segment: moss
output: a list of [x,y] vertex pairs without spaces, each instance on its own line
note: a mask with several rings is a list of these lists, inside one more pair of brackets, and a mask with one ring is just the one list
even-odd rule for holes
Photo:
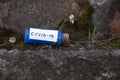
[[[13,32],[13,31],[8,30],[4,28],[0,28],[0,49],[9,49],[7,50],[14,49],[21,49],[19,50],[32,49],[30,50],[35,49],[36,49],[37,45],[38,46],[40,45],[30,44],[29,45],[24,43],[23,35],[18,34]],[[13,36],[18,40],[14,43],[10,43],[9,41],[9,37],[10,37]]]
[[[77,43],[81,45],[82,44],[84,45],[85,44],[86,48],[88,45],[88,34],[90,30],[93,31],[94,29],[92,20],[92,16],[94,12],[94,8],[93,7],[87,0],[84,0],[80,3],[79,4],[82,9],[82,11],[78,18],[76,20],[74,24],[72,24],[69,22],[70,21],[65,19],[61,24],[60,29],[62,29],[62,31],[70,34],[70,40],[72,41],[76,41],[85,40],[86,42],[86,43],[79,43],[79,42]],[[23,35],[20,35],[9,30],[2,28],[0,28],[0,49],[3,48],[10,50],[11,49],[15,49],[24,50],[29,49],[33,50],[35,49],[39,49],[43,46],[42,45],[32,44],[25,44],[24,41]],[[101,49],[108,48],[106,49],[113,48],[120,48],[120,44],[117,43],[120,43],[120,38],[119,40],[117,39],[118,40],[113,40],[109,42],[94,43],[94,48]],[[9,37],[10,37],[12,36],[16,37],[17,41],[16,43],[13,43],[15,44],[9,42]],[[77,48],[73,47],[68,48],[71,49],[78,49],[78,46]],[[61,47],[64,48],[66,47]]]
[[84,0],[84,2],[83,0],[81,4],[80,2],[80,6],[84,9],[83,10],[80,16],[77,21],[77,26],[78,24],[77,28],[78,26],[78,30],[87,30],[91,27],[93,26],[92,18],[93,12],[94,14],[94,9],[92,5],[86,0]]
[[[8,40],[11,35],[13,36],[14,35],[20,36],[21,35],[12,32],[5,29],[0,29],[1,34],[0,35],[5,35],[1,38],[0,36],[0,49],[4,49],[2,48],[10,50],[12,49],[27,50],[28,49],[33,50],[37,50],[42,48],[43,46],[44,45],[30,44],[25,44],[23,38],[24,37],[21,37],[17,38],[17,42],[15,43],[10,43],[9,40]],[[107,49],[120,48],[120,44],[117,43],[120,43],[120,38],[114,38],[116,39],[112,39],[110,42],[109,39],[104,41],[105,42],[100,41],[102,42],[99,41],[98,43],[94,43],[94,49]],[[75,32],[74,34],[70,33],[73,35],[70,35],[70,40],[78,40],[78,37],[84,38],[85,37],[84,34],[85,36],[84,32],[80,31],[82,32]],[[78,50],[80,46],[76,46],[72,47],[68,46],[69,47],[64,46],[60,46],[61,49],[65,49],[65,48],[74,50]],[[86,43],[81,43],[74,41],[72,42],[75,42],[75,45],[83,45],[84,46],[85,45],[87,49],[88,44],[87,39],[85,39]],[[55,47],[53,47],[51,48],[57,49],[56,45]],[[69,31],[69,32],[73,32],[71,31],[73,30]]]
[[[63,21],[60,26],[60,29],[62,24],[62,31],[65,32],[70,33],[70,39],[75,40],[81,40],[79,39],[87,36],[88,36],[88,31],[90,31],[88,30],[93,31],[94,27],[93,28],[92,16],[94,12],[94,8],[93,7],[89,2],[90,1],[84,0],[82,2],[78,3],[82,9],[81,13],[78,18],[77,17],[74,24],[71,24],[69,21],[69,20],[64,19],[67,21]],[[64,26],[63,24],[64,22]]]

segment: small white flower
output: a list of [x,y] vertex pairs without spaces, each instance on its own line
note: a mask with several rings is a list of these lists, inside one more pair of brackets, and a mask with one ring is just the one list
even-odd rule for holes
[[9,42],[11,43],[15,43],[16,41],[16,37],[9,37]]
[[75,18],[73,14],[72,13],[69,17],[69,20],[73,25],[74,23]]

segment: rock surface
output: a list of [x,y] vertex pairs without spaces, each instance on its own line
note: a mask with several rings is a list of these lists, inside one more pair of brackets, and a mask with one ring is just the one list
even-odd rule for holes
[[[80,0],[68,0],[70,1],[66,0],[8,0],[5,2],[1,1],[2,7],[7,5],[8,6],[7,9],[5,6],[6,10],[3,8],[1,12],[0,16],[2,16],[2,21],[5,27],[9,29],[11,29],[23,34],[25,29],[29,27],[34,27],[48,29],[56,29],[65,18],[69,18],[69,15],[74,14],[76,16],[78,16],[80,11],[80,8],[78,2],[82,1]],[[4,14],[6,13],[6,15],[2,15]],[[6,4],[10,4],[8,5]]]
[[120,78],[120,50],[110,50],[102,51],[104,50],[82,51],[71,51],[53,50],[46,50],[32,51],[28,50],[24,51],[12,50],[9,51],[5,50],[0,50],[0,80],[119,80]]
[[[54,29],[58,28],[58,27],[66,17],[67,19],[71,14],[75,15],[75,18],[80,16],[82,8],[81,8],[79,4],[82,0],[56,0],[50,0],[52,1],[46,0],[0,0],[0,25],[1,27],[5,27],[14,31],[16,31],[19,33],[23,34],[25,29],[29,27],[35,27],[47,29]],[[119,10],[120,4],[120,0],[89,0],[92,5],[94,6],[95,12],[93,16],[93,22],[97,28],[97,31],[104,34],[119,33],[120,31],[120,8]]]
[[89,0],[94,7],[95,8],[95,12],[93,16],[93,22],[94,22],[96,27],[97,27],[98,32],[105,34],[118,33],[120,32],[120,8],[119,10],[120,4],[120,0]]

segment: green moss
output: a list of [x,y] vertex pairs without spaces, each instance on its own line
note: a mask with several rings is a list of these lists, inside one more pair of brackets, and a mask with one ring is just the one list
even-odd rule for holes
[[86,36],[88,36],[88,31],[93,31],[94,27],[93,28],[92,16],[94,12],[94,8],[93,7],[89,2],[90,1],[84,0],[80,3],[78,3],[82,9],[80,13],[82,14],[78,15],[80,17],[76,18],[76,19],[74,24],[71,24],[68,19],[67,21],[66,19],[61,23],[60,28],[60,30],[62,26],[62,31],[65,32],[70,33],[70,39],[75,40],[80,40],[80,38],[82,38]]
[[87,30],[91,27],[93,26],[92,18],[93,12],[94,14],[94,9],[92,5],[86,0],[84,0],[84,2],[83,0],[81,4],[80,2],[80,5],[83,9],[81,14],[77,21],[77,26],[78,24],[77,28],[78,26],[78,30]]

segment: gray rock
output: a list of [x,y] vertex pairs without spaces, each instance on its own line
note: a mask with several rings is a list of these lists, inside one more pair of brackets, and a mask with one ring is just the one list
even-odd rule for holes
[[120,50],[116,50],[118,49],[114,50],[94,50],[81,52],[79,51],[75,51],[49,50],[42,50],[34,51],[28,50],[24,51],[14,50],[6,51],[8,50],[0,50],[0,79],[3,80],[116,80],[120,79],[120,66]]
[[108,34],[106,35],[116,32],[118,32],[116,33],[120,32],[120,15],[119,17],[120,13],[120,8],[119,10],[120,4],[120,0],[89,0],[94,7],[95,8],[95,12],[93,16],[93,21],[96,27],[97,27],[97,31],[103,34]]
[[48,29],[55,29],[59,27],[60,23],[62,23],[62,22],[65,18],[69,18],[69,15],[74,14],[76,16],[78,16],[80,11],[80,8],[78,2],[82,1],[80,0],[68,0],[70,1],[66,0],[10,0],[8,1],[7,1],[3,3],[2,2],[2,6],[8,3],[10,4],[9,9],[7,8],[6,10],[9,12],[3,12],[5,11],[4,8],[2,12],[3,14],[5,13],[9,13],[6,15],[2,15],[1,13],[2,19],[2,23],[3,21],[4,27],[5,27],[14,31],[16,31],[22,34],[23,34],[25,29],[30,27],[34,27]]
[[[15,31],[21,34],[23,34],[25,29],[30,27],[34,27],[48,29],[54,29],[58,28],[63,21],[63,20],[67,18],[68,19],[71,14],[74,15],[75,18],[74,19],[76,20],[75,25],[79,25],[75,27],[77,28],[81,27],[81,23],[80,25],[78,20],[78,23],[77,20],[81,15],[83,10],[84,10],[86,3],[84,5],[84,3],[81,4],[82,1],[85,1],[83,0],[56,0],[58,1],[54,0],[51,1],[47,0],[15,0],[6,0],[5,2],[1,1],[1,8],[2,8],[0,12],[0,26],[3,27],[10,29],[13,31]],[[83,24],[82,28],[85,24],[87,24],[85,20],[85,23],[83,18]],[[89,10],[87,14],[85,12],[85,15],[89,14]],[[83,8],[82,4],[85,6]],[[87,4],[88,6],[88,3]]]
[[[34,27],[48,29],[55,29],[59,27],[59,26],[65,18],[68,18],[70,14],[74,14],[76,19],[79,16],[82,9],[81,8],[79,5],[79,3],[83,0],[56,0],[58,1],[54,0],[0,0],[0,26],[3,27],[10,29],[17,32],[21,34],[23,34],[25,29],[30,27]],[[93,16],[93,22],[97,28],[97,30],[98,32],[104,34],[108,34],[106,35],[113,33],[120,32],[120,11],[119,9],[120,5],[120,0],[89,0],[92,5],[94,6],[95,12]]]

